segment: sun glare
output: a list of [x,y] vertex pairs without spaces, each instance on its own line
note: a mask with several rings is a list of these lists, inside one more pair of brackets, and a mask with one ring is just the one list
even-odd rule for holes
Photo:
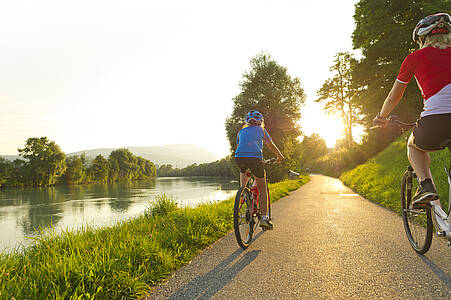
[[301,127],[305,135],[309,136],[314,133],[318,134],[325,140],[327,147],[331,148],[334,147],[337,140],[343,138],[343,130],[344,126],[341,120],[338,116],[334,115],[329,115],[325,113],[320,105],[316,103],[309,103],[304,107],[303,116],[301,122]]
[[322,126],[318,127],[318,131],[317,133],[325,140],[327,147],[331,148],[335,146],[337,140],[341,139],[343,136],[343,125],[342,121],[338,118],[334,116],[324,116],[326,117],[321,120]]
[[[318,133],[320,137],[324,139],[328,148],[333,148],[336,144],[337,140],[344,139],[344,126],[342,120],[336,115],[328,115],[321,111],[317,111],[316,113],[309,116],[304,119],[301,125],[305,135],[309,136],[314,133]],[[359,125],[353,127],[353,141],[359,143],[364,132],[363,127]],[[305,126],[306,123],[309,126]]]

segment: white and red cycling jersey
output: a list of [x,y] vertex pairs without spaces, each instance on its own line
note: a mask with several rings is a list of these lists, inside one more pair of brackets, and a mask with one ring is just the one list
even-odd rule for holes
[[427,47],[415,51],[407,56],[404,60],[401,66],[400,71],[396,79],[397,81],[405,84],[409,83],[414,74],[424,100],[424,109],[420,116],[422,117],[435,114],[446,114],[451,113],[451,47],[444,49],[440,49],[431,47]]

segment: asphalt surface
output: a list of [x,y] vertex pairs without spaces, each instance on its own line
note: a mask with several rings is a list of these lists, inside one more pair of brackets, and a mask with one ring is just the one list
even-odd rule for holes
[[176,271],[173,277],[152,291],[146,299],[451,299],[451,252],[446,241],[434,235],[431,248],[426,255],[418,255],[412,249],[406,238],[401,217],[384,208],[357,195],[336,179],[314,174],[311,181],[286,197],[274,203],[272,208],[274,231],[258,231],[249,249],[243,250],[238,246],[233,231],[206,249],[188,264]]

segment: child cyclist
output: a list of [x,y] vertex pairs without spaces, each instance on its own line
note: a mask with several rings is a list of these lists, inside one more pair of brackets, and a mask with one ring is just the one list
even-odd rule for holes
[[264,142],[268,147],[277,157],[277,162],[281,162],[284,158],[268,133],[264,128],[263,121],[263,115],[259,112],[255,110],[250,110],[246,117],[246,125],[237,133],[237,148],[235,152],[235,160],[240,170],[240,187],[246,186],[248,178],[246,174],[247,168],[251,171],[255,178],[259,192],[259,200],[261,213],[260,226],[272,230],[273,226],[267,215],[267,199],[266,176],[264,167],[262,151]]

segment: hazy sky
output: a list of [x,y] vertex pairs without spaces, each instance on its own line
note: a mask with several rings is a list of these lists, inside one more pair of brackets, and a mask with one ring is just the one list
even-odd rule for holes
[[233,99],[240,91],[239,86],[243,72],[250,70],[249,60],[263,51],[268,53],[281,65],[287,67],[291,76],[300,78],[307,97],[307,105],[301,110],[305,118],[300,122],[305,133],[319,132],[331,144],[340,132],[340,123],[324,116],[320,107],[312,103],[320,86],[329,76],[329,68],[337,51],[352,51],[351,36],[354,26],[353,13],[356,0],[292,1],[251,1],[245,0],[211,1],[94,1],[0,1],[0,154],[17,154],[17,147],[23,147],[27,137],[46,136],[55,141],[65,153],[104,147],[147,146],[188,143],[200,145],[222,157],[228,153],[229,147],[224,128],[225,118],[232,113]]

